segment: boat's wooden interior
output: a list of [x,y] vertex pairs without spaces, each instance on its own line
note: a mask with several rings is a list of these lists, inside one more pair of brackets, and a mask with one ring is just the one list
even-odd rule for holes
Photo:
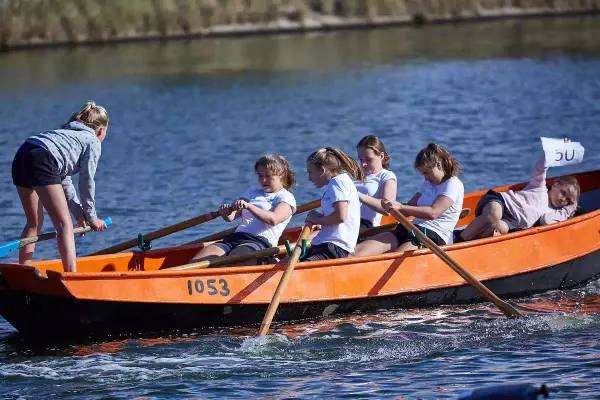
[[[176,248],[160,249],[143,252],[136,251],[107,255],[84,257],[78,258],[78,272],[108,272],[147,271],[166,270],[171,267],[184,264],[201,248],[203,244],[197,244]],[[575,174],[580,184],[582,192],[579,204],[584,211],[589,213],[600,208],[600,170]],[[475,207],[481,196],[487,192],[486,190],[466,194],[463,207],[473,210],[469,215],[461,220],[458,226],[462,228],[473,220]],[[63,270],[60,260],[50,260],[33,263],[44,276],[47,270],[62,272]],[[287,230],[282,239],[282,243],[287,239],[294,243],[299,233],[299,228]],[[524,183],[501,187],[493,189],[497,191],[518,190],[524,188]],[[388,219],[382,222],[392,222]],[[553,181],[549,178],[549,184]]]

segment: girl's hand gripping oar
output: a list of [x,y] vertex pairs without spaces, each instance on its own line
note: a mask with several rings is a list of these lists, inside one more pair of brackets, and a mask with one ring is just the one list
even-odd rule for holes
[[[220,216],[219,212],[213,211],[178,223],[143,235],[142,237],[144,241],[148,242],[155,239],[161,238],[168,235],[212,220]],[[90,254],[91,255],[99,255],[116,253],[125,250],[129,249],[138,245],[140,238],[136,238]]]
[[387,211],[402,225],[409,231],[413,232],[419,241],[427,247],[463,278],[467,282],[476,289],[479,293],[485,297],[495,305],[509,318],[518,318],[522,316],[512,305],[500,299],[491,291],[456,262],[443,250],[420,230],[401,213],[397,210],[390,207]]
[[259,330],[258,336],[263,336],[267,334],[274,316],[277,310],[282,295],[286,288],[295,266],[298,261],[302,251],[302,242],[308,239],[308,237],[311,232],[312,224],[307,223],[303,228],[290,257],[286,268],[277,287],[273,297],[269,305]]
[[[184,246],[187,245],[220,240],[229,235],[235,232],[236,227],[225,230],[209,235],[184,244]],[[297,215],[314,209],[320,207],[320,200],[315,200],[298,206],[296,212],[292,215]]]
[[[0,246],[0,258],[7,257],[10,253],[12,251],[16,252],[20,248],[26,245],[43,241],[49,240],[57,237],[57,232],[48,232],[35,236],[11,241],[4,244]],[[81,234],[89,231],[92,229],[89,225],[85,227],[79,227],[74,229],[73,232],[75,234]],[[109,216],[103,220],[109,228],[112,224],[112,220]]]

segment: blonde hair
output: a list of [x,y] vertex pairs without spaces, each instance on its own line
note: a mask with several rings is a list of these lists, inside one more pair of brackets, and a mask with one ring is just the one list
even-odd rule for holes
[[428,146],[419,152],[415,160],[414,167],[416,168],[424,166],[427,167],[432,167],[436,164],[439,163],[444,174],[443,182],[454,176],[458,176],[461,171],[460,163],[446,150],[441,146],[435,143],[431,142]]
[[310,154],[307,159],[307,163],[309,162],[317,167],[321,167],[337,175],[346,172],[354,179],[363,182],[365,181],[365,176],[359,164],[353,159],[349,157],[339,149],[334,147],[325,147],[327,148],[322,148]]
[[386,151],[383,143],[377,136],[373,135],[369,135],[362,138],[358,143],[357,148],[362,147],[366,148],[370,148],[378,156],[383,154],[383,159],[382,164],[383,168],[388,169],[389,167],[390,156]]
[[106,109],[103,107],[96,105],[96,103],[92,101],[87,101],[80,109],[80,110],[72,115],[69,121],[70,122],[78,121],[95,130],[104,127],[108,126],[109,118]]
[[268,154],[259,158],[256,162],[254,168],[256,172],[259,166],[265,167],[269,173],[276,175],[281,177],[284,189],[291,190],[295,184],[295,174],[286,158],[282,156],[273,154]]
[[559,186],[567,189],[569,193],[568,199],[572,205],[578,201],[581,190],[578,182],[576,178],[572,176],[567,176],[563,177],[559,177],[553,182],[552,187]]

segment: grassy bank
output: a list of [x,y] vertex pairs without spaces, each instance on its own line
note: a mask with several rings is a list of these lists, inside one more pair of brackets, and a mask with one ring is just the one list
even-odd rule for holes
[[245,34],[342,28],[342,27],[421,23],[481,18],[596,12],[600,9],[600,0],[59,0],[1,0],[0,5],[0,50],[40,45],[69,44],[202,36],[206,35]]

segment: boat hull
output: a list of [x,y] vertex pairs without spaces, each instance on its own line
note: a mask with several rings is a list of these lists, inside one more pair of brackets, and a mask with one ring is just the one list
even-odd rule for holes
[[[131,334],[166,331],[188,330],[211,331],[221,328],[258,325],[261,321],[267,309],[267,304],[197,304],[118,302],[79,299],[28,292],[0,290],[0,313],[25,336],[68,337],[84,337],[115,334]],[[476,290],[466,284],[446,288],[361,299],[320,301],[281,304],[274,319],[279,322],[304,320],[344,314],[371,312],[381,309],[408,309],[478,302],[484,300]],[[565,262],[527,273],[486,281],[485,285],[502,298],[519,297],[555,289],[570,289],[600,277],[600,250],[590,254]]]

